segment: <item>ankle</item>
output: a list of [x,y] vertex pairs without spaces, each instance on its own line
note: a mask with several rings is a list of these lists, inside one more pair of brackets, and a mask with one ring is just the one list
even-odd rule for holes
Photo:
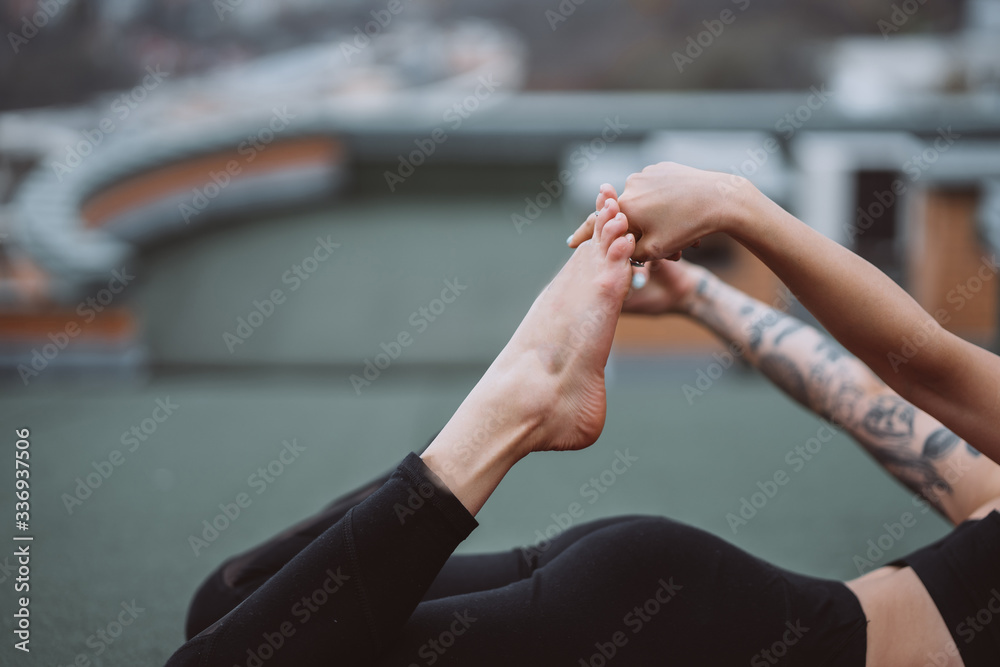
[[567,380],[565,370],[569,364],[558,364],[558,368],[538,350],[527,350],[492,367],[480,383],[489,394],[488,403],[498,406],[508,425],[519,424],[525,439],[533,444],[545,437],[543,432],[546,421],[557,408]]

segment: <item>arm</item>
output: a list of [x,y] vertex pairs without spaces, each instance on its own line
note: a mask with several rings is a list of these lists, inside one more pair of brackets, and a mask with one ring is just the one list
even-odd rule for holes
[[[903,289],[868,262],[794,218],[758,192],[732,227],[734,237],[766,263],[830,332],[903,397],[930,412],[993,459],[1000,462],[1000,439],[997,428],[1000,423],[1000,358],[944,330],[935,319],[922,309]],[[903,339],[924,341],[919,347],[908,347]]]
[[[1000,358],[947,332],[903,290],[871,264],[794,218],[760,193],[744,179],[732,175],[698,170],[663,162],[630,176],[619,202],[639,240],[633,258],[643,260],[668,256],[712,232],[727,232],[767,264],[839,342],[858,357],[902,397],[930,413],[993,460],[1000,460]],[[903,339],[923,341],[914,354]]]
[[745,359],[793,399],[825,419],[844,429],[898,480],[925,499],[954,523],[960,523],[997,495],[1000,488],[1000,466],[986,458],[928,414],[912,406],[884,384],[863,364],[821,332],[732,288],[708,272],[685,264],[666,268],[670,272],[693,271],[698,279],[688,296],[677,304],[677,309],[706,326],[728,344],[735,343]]

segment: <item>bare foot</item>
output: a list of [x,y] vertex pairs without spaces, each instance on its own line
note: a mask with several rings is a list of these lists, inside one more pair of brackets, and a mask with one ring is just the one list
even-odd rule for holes
[[474,516],[514,464],[532,451],[582,449],[596,441],[603,428],[606,412],[604,371],[622,304],[630,285],[632,270],[628,260],[635,246],[634,237],[626,234],[628,223],[612,198],[597,217],[590,240],[583,241],[563,268],[538,297],[512,338],[421,458],[429,468]]
[[605,207],[598,214],[592,237],[580,244],[567,263],[536,300],[515,333],[488,373],[516,369],[523,379],[520,398],[545,409],[543,426],[533,450],[567,450],[584,448],[595,442],[603,428],[606,412],[604,372],[622,305],[630,285],[632,270],[628,260],[635,243],[631,234],[626,235],[628,224],[614,199],[607,199]]

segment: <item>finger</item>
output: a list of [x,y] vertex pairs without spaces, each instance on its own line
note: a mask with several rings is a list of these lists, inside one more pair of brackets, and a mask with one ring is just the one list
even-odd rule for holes
[[648,237],[644,235],[636,234],[637,241],[635,250],[630,258],[638,262],[649,262],[661,258],[655,254],[655,249]]
[[680,251],[672,248],[666,248],[647,235],[641,235],[637,234],[637,241],[635,253],[632,255],[632,259],[638,262],[649,262],[659,259],[667,259],[674,261],[680,258]]
[[680,260],[682,256],[682,251],[679,251],[665,258],[666,260],[675,262]]
[[696,248],[700,247],[701,243],[701,239],[700,239],[696,241],[691,245],[692,248]]

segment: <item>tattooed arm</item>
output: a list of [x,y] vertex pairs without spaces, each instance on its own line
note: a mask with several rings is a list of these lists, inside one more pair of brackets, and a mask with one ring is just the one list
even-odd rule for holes
[[[727,233],[767,265],[829,332],[904,398],[932,414],[995,461],[1000,461],[1000,357],[949,332],[939,324],[954,313],[950,308],[939,308],[932,317],[904,290],[875,266],[793,217],[741,177],[660,162],[630,176],[618,201],[638,242],[632,256],[636,261],[667,257],[716,232]],[[1000,266],[995,254],[967,267],[961,283],[996,281]],[[590,219],[572,238],[572,244],[584,240]],[[965,290],[963,299],[973,296]]]
[[665,292],[675,295],[669,310],[684,313],[706,326],[792,398],[821,417],[844,429],[893,475],[955,523],[961,522],[986,502],[1000,495],[1000,466],[978,452],[928,414],[915,408],[878,379],[873,372],[829,337],[810,326],[727,285],[707,271],[686,263],[657,262],[652,265],[650,293],[632,297],[626,304],[626,310],[654,313]]

